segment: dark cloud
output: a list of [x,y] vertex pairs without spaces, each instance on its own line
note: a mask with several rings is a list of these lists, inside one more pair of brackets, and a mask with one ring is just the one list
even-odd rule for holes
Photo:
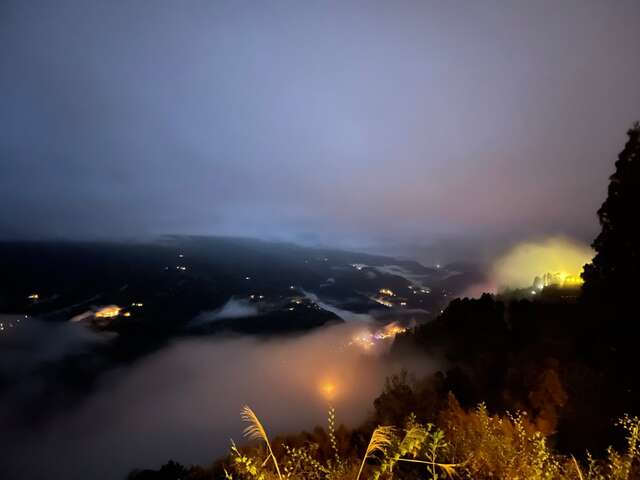
[[235,234],[342,244],[410,243],[457,235],[499,236],[556,233],[590,237],[596,228],[595,211],[605,194],[606,178],[625,139],[625,130],[640,114],[639,3],[635,0],[612,2],[404,2],[372,5],[368,2],[274,2],[250,5],[240,2],[65,2],[2,2],[0,9],[0,236],[53,237],[135,236],[168,233]]

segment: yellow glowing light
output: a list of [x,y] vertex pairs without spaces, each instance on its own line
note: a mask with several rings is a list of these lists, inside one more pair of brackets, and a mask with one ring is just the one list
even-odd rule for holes
[[37,300],[39,299],[39,295],[36,293],[34,293],[28,296],[28,298],[32,300]]
[[574,275],[567,275],[564,279],[563,285],[564,287],[568,287],[581,286],[584,282],[584,281],[580,276]]
[[374,347],[382,341],[393,338],[397,335],[406,331],[406,328],[399,325],[395,322],[393,322],[374,332],[366,331],[362,331],[353,336],[348,346],[354,346],[359,347],[366,351],[370,351]]
[[131,312],[125,312],[123,315],[123,316],[128,317],[132,316],[131,315]]
[[406,331],[406,328],[401,326],[394,322],[392,322],[384,327],[384,329],[377,334],[382,338],[387,338],[394,337],[397,335]]
[[324,380],[320,385],[320,392],[325,399],[329,401],[334,400],[337,394],[337,387],[334,381],[328,380]]
[[363,331],[353,336],[349,345],[355,345],[367,350],[371,349],[375,345],[374,338],[373,334],[367,331]]
[[377,303],[390,308],[394,305],[390,302],[381,298],[373,298],[373,300]]
[[118,316],[122,308],[116,305],[111,305],[102,308],[95,313],[96,318],[110,318]]
[[391,296],[395,296],[394,292],[392,290],[385,288],[383,288],[379,290],[379,293],[383,295]]
[[492,278],[499,288],[524,288],[530,286],[534,279],[534,287],[539,290],[546,286],[578,286],[582,282],[578,279],[584,265],[591,261],[594,253],[588,246],[560,237],[553,237],[545,240],[518,244],[497,260],[492,267]]
[[556,272],[554,273],[546,273],[541,277],[537,277],[534,281],[534,285],[537,284],[541,287],[546,287],[550,286],[564,288],[580,287],[583,283],[582,278],[578,275],[572,275],[565,272]]

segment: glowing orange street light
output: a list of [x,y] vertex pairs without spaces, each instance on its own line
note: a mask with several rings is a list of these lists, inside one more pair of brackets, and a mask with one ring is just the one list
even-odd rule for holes
[[335,383],[329,380],[326,380],[321,383],[320,387],[320,391],[323,397],[328,401],[334,400],[337,394],[337,387]]

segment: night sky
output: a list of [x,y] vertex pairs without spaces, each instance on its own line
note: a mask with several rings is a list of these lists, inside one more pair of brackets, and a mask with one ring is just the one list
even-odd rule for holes
[[640,2],[636,0],[463,2],[159,1],[1,1],[0,6],[0,238],[122,238],[170,234],[225,234],[337,245],[407,244],[453,237],[526,237],[530,235],[564,234],[589,240],[597,229],[596,209],[605,197],[607,178],[632,122],[640,118]]

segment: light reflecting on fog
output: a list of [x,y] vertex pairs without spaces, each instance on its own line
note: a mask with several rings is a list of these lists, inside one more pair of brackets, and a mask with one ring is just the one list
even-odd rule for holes
[[256,411],[271,434],[294,432],[325,424],[329,401],[337,409],[337,422],[355,425],[364,420],[371,410],[372,401],[382,390],[386,376],[407,366],[412,370],[425,372],[433,367],[431,361],[414,359],[411,365],[382,361],[380,355],[389,344],[383,345],[366,353],[348,343],[355,333],[371,327],[370,323],[350,322],[289,339],[258,340],[250,337],[222,340],[182,340],[126,369],[113,371],[105,376],[98,391],[85,402],[62,414],[37,431],[4,432],[10,440],[6,454],[10,471],[19,471],[22,478],[40,478],[44,471],[52,478],[78,479],[82,478],[105,479],[123,478],[134,467],[156,468],[170,459],[186,464],[208,464],[227,450],[230,438],[241,440],[242,425],[238,415],[242,405],[248,404]]

